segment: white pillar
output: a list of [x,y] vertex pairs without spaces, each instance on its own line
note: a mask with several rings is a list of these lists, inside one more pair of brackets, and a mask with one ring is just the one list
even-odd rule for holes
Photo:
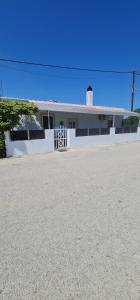
[[75,145],[75,141],[76,129],[74,128],[72,129],[68,129],[68,147],[71,148]]
[[112,126],[114,129],[115,125],[115,115],[113,115],[113,124]]
[[49,110],[48,113],[48,129],[50,129],[50,121]]
[[48,129],[46,129],[44,130],[45,134],[45,139],[49,138],[48,137]]
[[8,141],[12,140],[10,138],[10,131],[6,131],[4,132],[5,138],[5,142]]
[[137,133],[140,134],[140,119],[139,117],[138,124]]
[[45,139],[49,140],[48,141],[48,148],[50,151],[54,151],[54,129],[49,129],[51,130],[45,129]]
[[115,127],[111,127],[113,128],[110,128],[110,133],[111,137],[113,135],[115,135]]
[[72,129],[67,129],[67,147],[70,148],[70,130]]

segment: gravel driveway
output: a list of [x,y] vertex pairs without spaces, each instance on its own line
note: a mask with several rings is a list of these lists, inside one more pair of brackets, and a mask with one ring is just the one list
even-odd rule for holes
[[140,143],[130,143],[125,145],[102,146],[91,149],[64,152],[7,159],[0,161],[0,257],[1,261],[0,274],[0,300],[64,300],[78,299],[83,300],[140,300]]

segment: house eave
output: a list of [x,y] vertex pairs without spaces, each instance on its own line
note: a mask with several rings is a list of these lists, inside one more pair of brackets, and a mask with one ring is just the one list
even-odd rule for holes
[[98,114],[105,115],[116,115],[121,116],[128,117],[132,116],[140,118],[140,113],[133,112],[126,110],[122,108],[105,107],[97,106],[90,106],[74,104],[69,104],[58,102],[55,103],[53,100],[46,101],[26,99],[12,98],[6,97],[2,97],[2,99],[16,100],[27,101],[31,102],[38,107],[39,111],[51,111],[56,112],[75,113],[83,114],[98,115]]
[[38,106],[39,111],[49,111],[58,112],[73,113],[86,114],[95,115],[99,114],[106,115],[112,115],[127,116],[125,117],[132,116],[139,117],[140,119],[140,114],[134,112],[126,111],[128,110],[121,111],[105,110],[97,109],[97,107],[96,106],[96,110],[90,108],[90,109],[83,107],[84,108],[74,107],[69,107],[59,106],[52,104],[54,105],[48,104],[50,105],[44,104],[46,105],[41,104],[43,105],[38,105]]

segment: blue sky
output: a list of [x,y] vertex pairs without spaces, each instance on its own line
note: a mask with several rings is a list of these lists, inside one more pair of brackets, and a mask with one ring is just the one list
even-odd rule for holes
[[[130,70],[135,69],[140,71],[140,2],[139,0],[95,0],[74,0],[69,1],[63,0],[42,0],[38,1],[34,0],[0,0],[0,10],[1,14],[0,21],[0,57],[24,60],[30,60],[50,64],[87,67],[92,68],[124,70]],[[62,102],[85,103],[85,92],[88,85],[94,86],[94,100],[96,105],[104,105],[130,107],[131,83],[131,79],[130,75],[121,75],[103,74],[73,71],[45,69],[7,63],[0,62],[0,78],[3,83],[3,92],[4,96],[18,97],[36,99],[55,99]],[[135,107],[140,107],[140,75],[136,81]]]

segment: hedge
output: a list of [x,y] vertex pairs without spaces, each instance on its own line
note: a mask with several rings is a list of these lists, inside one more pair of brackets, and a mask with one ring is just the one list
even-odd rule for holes
[[1,130],[0,133],[0,158],[2,158],[6,157],[6,152],[5,141],[5,137],[3,132]]

